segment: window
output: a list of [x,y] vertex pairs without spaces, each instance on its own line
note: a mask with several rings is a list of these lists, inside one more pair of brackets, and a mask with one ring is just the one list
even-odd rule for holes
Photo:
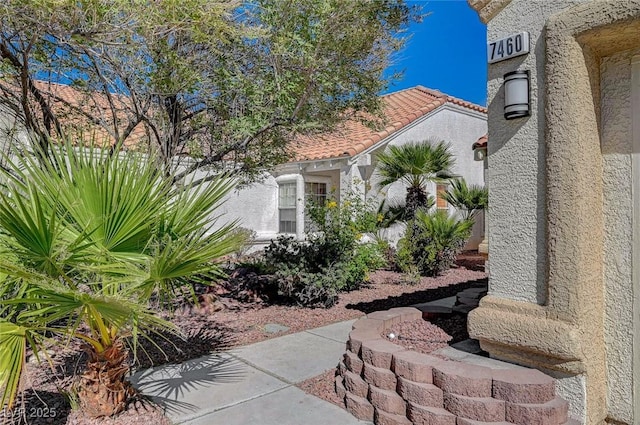
[[311,202],[320,205],[324,205],[327,197],[327,183],[307,182],[305,185],[305,193],[307,202]]
[[437,184],[436,187],[436,206],[438,210],[448,210],[448,202],[445,200],[441,198],[441,195],[446,192],[448,188],[448,184]]
[[295,181],[290,183],[283,183],[279,184],[279,233],[296,233],[296,185]]
[[[306,182],[305,185],[305,207],[313,205],[317,205],[324,206],[327,198],[327,183],[311,182]],[[309,214],[305,214],[305,230],[308,231],[312,230],[311,221],[308,215]]]
[[[304,203],[300,202],[298,191],[298,184],[301,183],[301,176],[297,176],[297,180],[287,179],[279,183],[278,194],[279,224],[279,233],[297,234],[305,229],[298,229],[307,223],[297,222],[298,216],[303,213]],[[309,181],[304,183],[304,193],[305,203],[312,202],[322,205],[326,202],[328,182]]]

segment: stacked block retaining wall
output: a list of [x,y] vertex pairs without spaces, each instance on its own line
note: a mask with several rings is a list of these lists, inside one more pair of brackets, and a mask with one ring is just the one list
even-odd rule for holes
[[338,367],[335,384],[336,392],[344,401],[347,410],[360,420],[372,421],[377,425],[480,425],[484,424],[503,425],[561,425],[578,424],[568,418],[568,403],[555,395],[555,380],[535,369],[518,368],[508,369],[497,369],[456,361],[449,360],[408,350],[385,339],[382,334],[399,322],[422,319],[422,312],[414,308],[395,308],[390,310],[372,313],[354,323],[343,358]]

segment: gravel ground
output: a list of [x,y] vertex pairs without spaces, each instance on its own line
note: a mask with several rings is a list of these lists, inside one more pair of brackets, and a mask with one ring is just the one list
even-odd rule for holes
[[[479,266],[481,260],[476,256],[467,256],[461,259],[459,266],[436,278],[423,278],[416,285],[408,285],[401,274],[387,271],[379,271],[371,275],[369,283],[360,290],[340,295],[339,303],[328,309],[308,309],[287,305],[267,305],[260,302],[242,302],[226,297],[223,290],[215,295],[205,294],[199,307],[180,309],[172,320],[185,334],[187,343],[174,336],[166,336],[166,339],[156,340],[162,351],[147,342],[132,363],[139,367],[179,362],[211,352],[260,341],[270,338],[359,317],[370,312],[429,301],[450,296],[469,286],[469,282],[487,277]],[[170,423],[163,415],[160,409],[147,400],[136,400],[126,412],[114,418],[90,419],[71,409],[69,402],[63,394],[71,385],[73,372],[82,370],[85,356],[77,354],[77,346],[72,345],[67,350],[52,352],[53,370],[46,364],[29,363],[26,368],[23,383],[24,392],[21,405],[12,412],[0,411],[0,424],[109,425],[166,425]],[[303,389],[339,405],[333,389],[333,370],[298,385]],[[466,332],[466,323],[450,324],[446,331],[449,335]],[[277,324],[282,331],[276,332],[264,330],[266,324]],[[400,334],[410,335],[405,329]]]
[[381,335],[388,340],[409,350],[416,351],[426,354],[436,350],[447,346],[452,337],[439,327],[427,321],[421,319],[412,321],[402,322],[398,324],[388,331]]

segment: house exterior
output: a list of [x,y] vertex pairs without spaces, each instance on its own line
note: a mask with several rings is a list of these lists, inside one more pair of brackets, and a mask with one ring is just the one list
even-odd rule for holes
[[[374,131],[355,121],[350,121],[334,132],[298,138],[295,143],[296,160],[277,167],[260,182],[241,189],[230,195],[224,205],[225,217],[239,219],[241,226],[257,231],[257,245],[264,245],[281,234],[291,234],[300,239],[304,238],[304,220],[305,198],[321,199],[334,193],[338,199],[346,193],[358,193],[365,199],[405,199],[405,188],[400,182],[385,188],[380,187],[376,171],[376,155],[389,146],[428,139],[449,142],[456,161],[454,173],[465,178],[468,183],[482,185],[484,181],[482,162],[474,161],[472,146],[487,130],[485,108],[421,86],[411,88],[386,95],[383,99],[387,127],[381,131]],[[483,237],[484,225],[481,217],[477,222],[471,240],[467,243],[466,249],[476,249]],[[447,188],[433,184],[427,190],[432,194]],[[392,240],[398,238],[400,229],[393,229],[387,236]],[[455,213],[455,209],[445,203],[437,206]]]
[[[375,131],[356,121],[349,121],[333,132],[299,137],[293,143],[295,160],[277,167],[257,183],[243,187],[230,194],[217,215],[221,215],[220,223],[237,220],[241,226],[256,232],[256,248],[267,244],[281,234],[295,235],[299,239],[305,238],[305,200],[310,197],[317,200],[331,196],[341,197],[346,193],[358,193],[365,199],[405,199],[405,189],[400,182],[383,189],[378,183],[379,179],[375,172],[377,154],[388,146],[423,140],[448,141],[456,161],[454,172],[472,184],[483,184],[484,178],[481,164],[473,160],[472,144],[487,131],[486,120],[486,108],[421,86],[417,86],[383,96],[383,112],[386,129]],[[106,109],[101,96],[94,96],[89,100],[81,93],[67,85],[37,81],[50,91],[55,106],[64,112],[65,105],[58,102],[58,97],[75,106],[87,104],[89,108]],[[28,134],[8,113],[0,113],[0,148],[4,149],[4,143],[10,139],[27,142]],[[98,126],[90,124],[80,118],[71,118],[62,124],[68,128],[83,131],[99,140],[114,139]],[[483,237],[484,223],[479,218],[466,249],[476,249]],[[144,129],[140,125],[135,127],[128,140],[127,146],[145,141]],[[385,235],[393,241],[398,239],[402,229],[398,226]],[[208,170],[197,170],[192,177],[196,180],[207,176]],[[443,185],[437,187],[433,184],[428,189],[432,195],[447,188]],[[455,213],[455,209],[440,200],[438,207]],[[181,158],[183,163],[189,159]]]
[[[636,0],[599,1],[595,0],[534,1],[528,0],[468,0],[486,24],[489,43],[522,32],[529,32],[530,53],[488,65],[488,164],[487,183],[489,194],[488,232],[490,267],[489,294],[469,316],[469,331],[493,357],[535,367],[558,378],[558,394],[571,402],[570,413],[581,424],[640,424],[640,206],[640,3]],[[514,71],[529,71],[529,116],[508,120],[504,118],[504,75]]]

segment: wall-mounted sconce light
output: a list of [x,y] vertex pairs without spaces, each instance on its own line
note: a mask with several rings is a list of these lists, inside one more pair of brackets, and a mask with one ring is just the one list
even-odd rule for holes
[[486,147],[484,148],[474,149],[474,160],[477,161],[482,161],[485,159],[486,155]]
[[505,119],[513,119],[528,116],[530,115],[529,82],[529,70],[520,70],[507,73],[504,76],[504,93],[505,97],[504,112]]

